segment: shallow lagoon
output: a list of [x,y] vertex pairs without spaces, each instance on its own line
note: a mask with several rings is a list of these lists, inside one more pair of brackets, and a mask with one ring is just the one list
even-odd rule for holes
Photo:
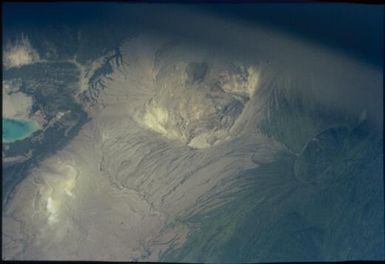
[[6,143],[14,142],[14,141],[26,138],[30,135],[35,131],[39,129],[39,126],[35,121],[18,119],[4,118],[2,120],[2,133],[3,131],[2,141]]

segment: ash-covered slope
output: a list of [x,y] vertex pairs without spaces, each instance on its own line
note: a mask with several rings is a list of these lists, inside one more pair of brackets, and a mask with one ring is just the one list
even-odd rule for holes
[[230,137],[230,130],[243,111],[247,103],[254,94],[258,84],[258,70],[252,66],[238,65],[234,62],[226,62],[215,57],[215,55],[189,51],[188,48],[175,45],[168,45],[156,52],[154,68],[156,72],[154,83],[156,90],[155,95],[149,100],[141,111],[135,116],[138,122],[171,139],[177,139],[195,148],[204,148],[215,144]]
[[[379,85],[379,73],[344,57],[332,56],[327,51],[260,30],[255,46],[266,51],[254,64],[210,49],[200,49],[163,37],[144,35],[128,39],[114,51],[90,63],[79,98],[92,119],[63,150],[48,158],[19,185],[12,200],[3,215],[3,252],[6,259],[118,260],[124,261],[242,262],[362,259],[378,259],[384,256],[380,249],[384,242],[376,230],[383,230],[383,214],[378,209],[383,190],[372,183],[381,181],[382,161],[370,157],[380,157],[381,151],[376,147],[381,140],[369,121],[344,108],[334,108],[324,100],[319,100],[308,88],[312,83],[315,90],[323,85],[337,89],[341,84],[354,86],[360,83],[373,87]],[[304,69],[320,70],[328,66],[343,69],[344,75],[328,70],[318,71],[315,79],[303,74]],[[315,58],[323,55],[323,60],[304,59],[293,62],[292,57]],[[289,52],[294,46],[295,56]],[[358,73],[353,79],[349,73]],[[366,245],[365,251],[357,250]]]
[[[217,207],[224,202],[214,199],[206,200],[207,195],[220,194],[228,181],[240,170],[256,166],[251,156],[265,162],[274,159],[274,153],[283,149],[280,145],[261,135],[232,134],[232,130],[245,114],[258,119],[259,108],[251,107],[257,85],[256,73],[253,69],[215,62],[215,55],[202,61],[208,65],[205,73],[194,61],[183,43],[177,45],[183,49],[182,57],[169,54],[158,55],[169,42],[143,36],[127,40],[119,49],[122,61],[100,58],[102,68],[109,64],[111,71],[101,71],[97,78],[91,78],[86,89],[78,95],[92,119],[69,145],[43,162],[37,169],[33,170],[29,178],[19,185],[14,198],[3,217],[5,225],[4,233],[6,258],[19,259],[81,259],[104,260],[158,260],[161,252],[172,246],[182,245],[189,231],[189,224],[183,219],[197,212]],[[152,116],[152,124],[148,117],[154,110],[152,102],[156,102],[161,111],[167,112],[166,118],[159,116],[159,112]],[[197,135],[204,139],[194,145],[205,149],[200,152],[191,142]],[[171,74],[170,68],[180,65],[181,70]],[[253,120],[248,127],[243,124],[246,132],[253,128]],[[223,140],[216,146],[214,140]],[[183,79],[181,86],[174,84]],[[178,131],[170,138],[171,131]],[[221,72],[224,79],[218,78]],[[156,126],[164,128],[157,131]],[[223,130],[224,136],[217,132]],[[99,72],[97,67],[92,71]]]

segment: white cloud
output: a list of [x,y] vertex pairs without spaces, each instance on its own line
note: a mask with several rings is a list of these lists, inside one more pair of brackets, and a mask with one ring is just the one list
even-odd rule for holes
[[28,64],[34,63],[40,59],[38,52],[33,48],[27,36],[21,35],[20,39],[19,39],[14,43],[8,42],[3,53],[3,65],[5,68],[18,67]]

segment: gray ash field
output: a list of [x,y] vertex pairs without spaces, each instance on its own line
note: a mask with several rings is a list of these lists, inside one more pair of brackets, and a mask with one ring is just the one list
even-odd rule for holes
[[[299,36],[293,29],[238,20],[224,11],[215,14],[212,7],[165,5],[130,5],[117,3],[96,5],[82,4],[55,4],[49,8],[42,4],[6,4],[3,39],[2,254],[3,260],[73,260],[223,263],[367,260],[384,260],[383,103],[383,66],[376,58],[383,55],[383,32],[370,34],[382,46],[366,54],[354,54],[347,44],[333,45]],[[330,11],[349,10],[356,14],[378,14],[384,7],[330,6]],[[4,140],[4,130],[11,137],[20,131],[19,121],[34,123],[34,130],[19,138]],[[261,5],[255,16],[266,19],[262,11],[277,15],[285,13]],[[48,13],[39,18],[37,9]],[[375,26],[373,15],[367,27]],[[308,10],[316,10],[318,5],[310,6]]]

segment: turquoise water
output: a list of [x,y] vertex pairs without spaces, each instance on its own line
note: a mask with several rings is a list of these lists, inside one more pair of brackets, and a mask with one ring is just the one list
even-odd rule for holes
[[2,132],[3,132],[2,141],[7,143],[22,139],[27,137],[39,128],[35,121],[16,119],[3,118],[2,121],[2,127],[3,125]]

